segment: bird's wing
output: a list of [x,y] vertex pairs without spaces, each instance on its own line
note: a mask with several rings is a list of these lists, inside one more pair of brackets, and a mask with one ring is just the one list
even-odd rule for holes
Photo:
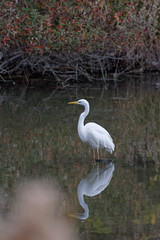
[[93,131],[99,133],[97,134],[107,135],[110,140],[113,141],[113,140],[107,130],[100,126],[100,125],[93,122],[89,122],[91,123],[87,123],[85,126],[85,127],[88,131],[89,133],[89,129],[92,129]]
[[98,146],[100,148],[104,148],[111,153],[114,151],[115,146],[112,139],[110,135],[104,128],[97,124],[90,122],[92,123],[88,123],[85,125],[86,135],[86,140],[95,150]]

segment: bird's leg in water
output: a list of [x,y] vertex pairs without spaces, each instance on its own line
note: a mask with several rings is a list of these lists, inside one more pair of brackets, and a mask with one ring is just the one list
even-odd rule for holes
[[93,159],[95,159],[95,150],[93,148]]
[[98,159],[100,159],[99,148],[97,148],[97,153]]

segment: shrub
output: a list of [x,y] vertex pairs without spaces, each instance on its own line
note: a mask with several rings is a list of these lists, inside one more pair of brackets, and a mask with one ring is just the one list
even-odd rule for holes
[[13,1],[2,1],[0,4],[0,46],[5,50],[12,46],[21,47],[29,54],[37,52],[43,53],[53,51],[69,52],[74,51],[92,51],[97,50],[101,51],[107,49],[111,51],[122,51],[127,50],[130,54],[137,49],[153,43],[154,42],[158,42],[160,25],[159,12],[160,5],[158,0],[137,1],[139,0],[131,1],[126,0],[124,1],[107,1],[103,0],[93,1],[80,1],[76,0],[68,1],[63,0],[59,1],[48,0],[44,1],[29,0],[23,1]]

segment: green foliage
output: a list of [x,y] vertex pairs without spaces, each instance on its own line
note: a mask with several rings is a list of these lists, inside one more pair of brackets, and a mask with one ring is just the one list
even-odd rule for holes
[[29,54],[37,52],[44,53],[50,51],[64,51],[68,52],[75,51],[92,51],[95,49],[100,51],[109,48],[122,51],[132,47],[132,51],[145,45],[147,40],[148,43],[158,40],[159,33],[159,27],[160,27],[158,15],[159,4],[157,0],[149,0],[144,2],[134,1],[107,1],[103,0],[93,1],[75,1],[77,0],[67,1],[63,0],[59,1],[53,0],[42,1],[27,0],[14,2],[16,1],[2,1],[0,4],[0,48],[7,49],[12,46],[19,45]]

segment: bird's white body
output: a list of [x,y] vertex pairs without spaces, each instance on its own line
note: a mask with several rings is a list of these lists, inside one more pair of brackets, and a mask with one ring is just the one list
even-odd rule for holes
[[84,142],[88,142],[92,147],[92,148],[97,150],[100,149],[107,149],[105,150],[111,153],[114,151],[115,146],[111,137],[109,133],[104,128],[97,124],[93,122],[92,122],[85,124],[84,125],[84,121],[86,117],[89,113],[89,102],[84,99],[82,99],[78,101],[77,104],[83,105],[85,108],[84,112],[80,115],[78,123],[78,132],[80,139]]
[[91,123],[87,123],[84,127],[85,131],[85,134],[81,134],[82,130],[78,128],[78,132],[80,137],[82,141],[87,142],[91,145],[93,149],[105,149],[112,154],[112,150],[113,152],[115,147],[113,141],[110,135],[104,128],[97,124],[93,122],[89,122]]

